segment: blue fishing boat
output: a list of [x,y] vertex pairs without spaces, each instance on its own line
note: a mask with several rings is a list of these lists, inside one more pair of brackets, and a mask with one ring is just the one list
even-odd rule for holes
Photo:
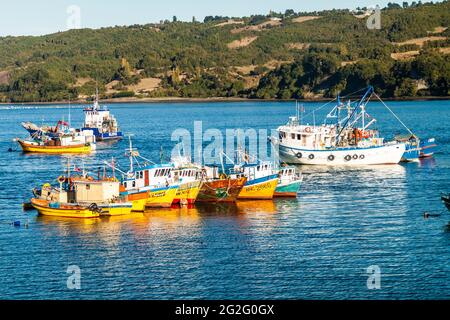
[[421,158],[432,157],[437,150],[438,147],[435,141],[435,138],[431,138],[424,140],[420,140],[419,145],[420,150],[420,154],[419,157]]
[[112,140],[123,139],[123,133],[119,129],[118,124],[116,119],[110,112],[106,106],[100,106],[98,99],[98,91],[97,91],[95,100],[92,106],[84,109],[85,117],[84,124],[82,130],[92,130],[96,137],[97,141]]
[[411,134],[406,136],[397,136],[396,140],[400,142],[405,143],[406,148],[404,153],[402,157],[402,161],[404,162],[419,161],[420,158],[432,157],[437,148],[437,145],[434,138],[430,138],[428,139],[422,140],[415,135]]

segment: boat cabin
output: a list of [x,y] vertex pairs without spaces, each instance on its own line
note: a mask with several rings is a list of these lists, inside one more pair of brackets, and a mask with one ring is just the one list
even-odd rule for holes
[[246,177],[248,181],[254,180],[272,175],[277,174],[277,170],[274,169],[274,163],[267,161],[259,161],[255,164],[251,164],[237,165],[232,169],[230,170],[230,174],[233,179],[241,178]]
[[171,174],[172,170],[174,169],[173,166],[168,164],[166,165],[154,165],[136,169],[135,171],[122,179],[122,183],[123,187],[127,190],[134,190],[138,189],[166,187],[171,184],[172,184],[173,180]]

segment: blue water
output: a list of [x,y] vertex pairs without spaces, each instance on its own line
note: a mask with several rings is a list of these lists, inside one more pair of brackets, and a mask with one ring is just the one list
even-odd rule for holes
[[[305,179],[299,199],[245,202],[227,206],[198,206],[194,208],[155,210],[129,218],[115,218],[84,221],[58,218],[38,217],[35,212],[22,212],[21,203],[31,197],[31,188],[59,175],[67,159],[57,156],[25,155],[19,152],[7,152],[13,138],[25,136],[25,132],[20,126],[20,121],[55,122],[68,114],[68,106],[17,106],[13,109],[0,105],[0,222],[0,299],[282,299],[450,299],[450,215],[440,201],[439,192],[450,191],[450,101],[430,102],[393,102],[389,104],[402,120],[420,136],[436,138],[441,148],[434,159],[401,165],[359,168],[347,170],[311,167],[301,167]],[[269,129],[285,123],[294,110],[292,103],[249,103],[198,103],[116,104],[110,106],[125,133],[133,133],[136,145],[146,157],[158,161],[160,146],[169,151],[174,143],[170,141],[172,131],[178,127],[192,130],[194,120],[202,120],[204,128],[258,128]],[[403,132],[401,127],[380,104],[374,104],[368,111],[378,119],[377,127],[388,136]],[[122,159],[126,141],[100,148],[95,155],[82,157],[86,165],[91,167],[113,156]],[[81,290],[67,289],[67,267],[75,264],[81,269]],[[381,272],[381,289],[369,291],[367,267],[377,265]],[[72,106],[71,122],[81,124],[82,112],[79,106]],[[305,104],[307,113],[321,104]],[[20,229],[9,224],[18,219],[23,223]],[[422,216],[425,211],[439,216],[426,219]],[[316,113],[317,120],[323,116],[323,111]]]

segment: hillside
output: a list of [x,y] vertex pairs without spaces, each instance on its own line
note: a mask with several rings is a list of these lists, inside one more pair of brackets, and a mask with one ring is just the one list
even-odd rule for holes
[[139,97],[242,97],[266,99],[279,99],[329,97],[339,92],[352,92],[371,82],[384,97],[448,96],[450,79],[450,45],[449,34],[450,2],[423,4],[419,3],[402,7],[392,4],[382,10],[382,30],[368,30],[365,11],[336,10],[307,13],[297,13],[291,10],[266,16],[236,17],[207,17],[204,22],[165,22],[158,24],[138,25],[97,29],[72,30],[39,37],[1,37],[0,42],[0,102],[53,101],[71,99],[89,99],[98,85],[103,98]]

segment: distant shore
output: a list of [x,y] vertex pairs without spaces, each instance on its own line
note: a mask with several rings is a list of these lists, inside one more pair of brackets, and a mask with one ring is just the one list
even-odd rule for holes
[[[291,102],[296,100],[294,99],[255,99],[235,97],[222,97],[200,98],[163,97],[159,98],[143,98],[125,97],[127,98],[104,99],[100,100],[100,103],[179,103],[194,102],[198,103],[219,102]],[[450,100],[450,96],[427,96],[425,97],[411,97],[389,98],[382,98],[386,101],[419,101],[442,100]],[[48,105],[69,104],[69,101],[53,101],[49,102],[14,102],[8,103],[2,102],[0,105]],[[312,99],[298,99],[299,102],[325,102],[335,100],[330,98],[316,98]],[[70,101],[71,104],[79,105],[82,104],[91,104],[91,101],[80,100]]]

